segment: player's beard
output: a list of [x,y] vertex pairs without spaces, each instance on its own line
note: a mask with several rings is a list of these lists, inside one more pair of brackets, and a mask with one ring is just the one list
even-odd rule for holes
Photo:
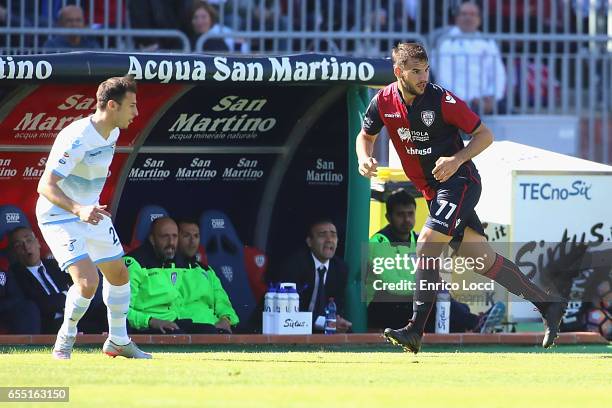
[[403,78],[399,78],[402,93],[406,99],[412,99],[408,96],[415,97],[424,93],[424,89],[423,91],[419,90],[416,86],[414,86]]

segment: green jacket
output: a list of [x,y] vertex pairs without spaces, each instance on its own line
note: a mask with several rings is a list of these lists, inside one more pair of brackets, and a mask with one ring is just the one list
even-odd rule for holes
[[179,311],[179,319],[190,319],[195,323],[215,324],[220,318],[225,317],[230,321],[231,325],[235,325],[240,321],[232,306],[227,294],[223,288],[221,283],[211,266],[203,267],[197,263],[191,263],[189,267],[184,269],[180,285],[177,285],[183,301]]
[[135,329],[140,330],[149,328],[149,322],[151,318],[173,321],[178,318],[182,300],[178,288],[181,283],[182,275],[182,268],[176,268],[174,264],[163,265],[158,261],[153,261],[146,248],[140,248],[124,258],[130,277],[131,296],[130,305],[127,318],[131,326]]
[[[374,280],[381,280],[387,283],[398,283],[402,281],[414,281],[414,277],[412,263],[408,263],[408,269],[386,269],[382,274],[376,275],[372,272],[372,267],[374,258],[394,258],[398,255],[402,257],[405,255],[412,257],[416,256],[416,245],[418,236],[413,230],[411,233],[411,239],[408,245],[401,245],[398,238],[395,237],[389,225],[372,236],[369,242],[369,268],[366,278],[366,302],[370,303],[375,294],[373,286]],[[387,290],[388,293],[398,296],[409,296],[413,292],[409,290]]]

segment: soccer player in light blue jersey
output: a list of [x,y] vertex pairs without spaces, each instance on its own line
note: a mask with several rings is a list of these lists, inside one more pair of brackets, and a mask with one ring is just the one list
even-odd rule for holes
[[44,238],[61,268],[70,274],[74,283],[69,289],[66,299],[64,318],[53,349],[53,356],[58,359],[70,359],[77,332],[77,323],[87,310],[99,283],[97,267],[103,275],[103,299],[108,309],[109,336],[103,346],[103,352],[111,356],[123,356],[129,358],[151,358],[151,355],[140,350],[127,335],[126,318],[130,301],[130,288],[128,271],[122,259],[123,249],[105,205],[99,203],[100,195],[105,183],[113,156],[120,129],[126,129],[138,114],[136,98],[136,83],[132,77],[112,77],[99,85],[96,95],[97,101],[96,111],[93,115],[74,121],[58,134],[49,156],[44,173],[38,185],[39,197],[36,208],[37,220]]

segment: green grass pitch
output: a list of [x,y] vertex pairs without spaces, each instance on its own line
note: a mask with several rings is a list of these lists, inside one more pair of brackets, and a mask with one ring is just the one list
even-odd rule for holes
[[118,408],[133,407],[324,407],[538,407],[606,407],[612,394],[612,345],[560,346],[547,351],[534,347],[511,346],[449,347],[425,345],[420,355],[407,354],[389,346],[372,346],[325,347],[307,346],[276,346],[142,347],[155,353],[154,360],[131,360],[105,357],[97,347],[77,348],[71,361],[53,361],[50,356],[50,347],[0,347],[0,386],[70,386],[70,403],[4,404],[0,406],[64,406]]

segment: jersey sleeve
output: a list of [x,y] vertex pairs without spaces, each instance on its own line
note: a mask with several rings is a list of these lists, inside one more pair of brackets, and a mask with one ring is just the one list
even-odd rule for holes
[[137,261],[131,257],[127,256],[123,258],[128,270],[130,278],[130,288],[131,292],[130,301],[130,305],[128,310],[127,319],[132,327],[139,330],[146,329],[149,327],[149,321],[152,316],[141,311],[142,309],[141,299],[139,297],[139,291],[142,277],[144,273],[143,269]]
[[470,108],[464,101],[447,90],[446,89],[442,97],[441,106],[442,115],[445,122],[455,126],[467,134],[471,134],[477,129],[481,122],[480,117],[474,112]]
[[363,121],[362,128],[364,132],[370,135],[377,135],[381,130],[384,124],[381,118],[378,106],[378,92],[371,100],[369,105],[365,113]]
[[79,162],[83,159],[85,152],[85,147],[81,138],[80,137],[72,138],[67,137],[60,132],[58,139],[54,144],[50,153],[46,166],[52,173],[64,178],[68,176]]

